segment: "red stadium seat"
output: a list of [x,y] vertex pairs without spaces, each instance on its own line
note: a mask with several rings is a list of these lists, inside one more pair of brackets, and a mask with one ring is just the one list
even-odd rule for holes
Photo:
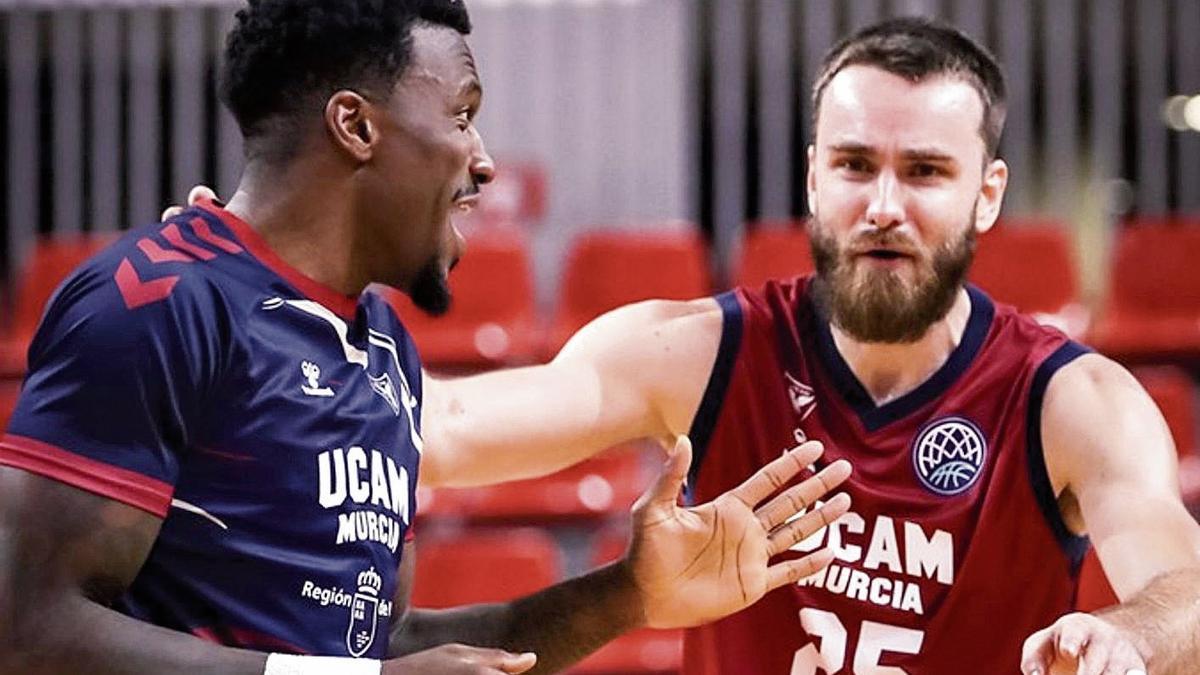
[[24,372],[26,364],[26,352],[46,305],[54,291],[66,276],[87,259],[115,240],[116,234],[63,236],[39,239],[18,275],[13,294],[14,313],[0,342],[0,375],[17,376]]
[[1067,224],[1057,222],[1001,221],[995,228],[981,236],[969,278],[998,301],[1013,305],[1022,312],[1034,315],[1041,322],[1061,329],[1073,337],[1079,338],[1086,332],[1090,318],[1089,313],[1080,300],[1078,271]]
[[562,576],[560,552],[554,539],[545,531],[533,528],[468,531],[453,537],[417,537],[417,560],[412,602],[415,607],[443,608],[476,603],[505,601],[533,593],[557,582]]
[[[609,675],[654,673],[659,674],[677,673],[682,665],[682,631],[642,629],[626,634],[602,648],[572,669],[573,673],[594,675],[605,674]],[[593,566],[599,566],[616,560],[624,553],[628,539],[628,528],[611,528],[600,533],[594,542],[591,562]]]
[[1200,221],[1142,221],[1125,228],[1119,234],[1115,249],[1107,308],[1096,324],[1090,338],[1092,343],[1103,352],[1125,361],[1174,360],[1195,363],[1200,357],[1200,251]]
[[656,298],[681,300],[705,296],[712,291],[703,242],[692,226],[678,224],[659,226],[655,230],[624,231],[606,230],[587,233],[577,239],[566,261],[559,307],[549,346],[554,353],[581,327],[602,313],[633,302]]
[[1185,501],[1190,504],[1200,504],[1200,450],[1197,446],[1197,427],[1198,421],[1195,384],[1187,372],[1172,366],[1135,368],[1133,373],[1149,394],[1162,413],[1175,441],[1180,465],[1180,482]]
[[576,520],[589,520],[626,512],[653,478],[644,461],[644,451],[638,446],[620,446],[594,458],[546,477],[469,489],[442,489],[422,493],[419,510],[423,517],[463,519],[475,522],[528,522],[532,520],[549,523]]
[[733,275],[734,282],[736,286],[756,287],[772,279],[781,279],[811,273],[815,268],[812,260],[808,235],[801,220],[784,222],[761,222],[753,224],[744,242],[741,254]]
[[404,293],[384,287],[376,287],[391,303],[414,338],[424,362],[434,366],[475,368],[505,364],[529,363],[541,354],[542,334],[536,312],[533,283],[525,240],[509,231],[478,234],[471,238],[466,255],[449,277],[455,301],[446,316],[433,318],[415,308]]

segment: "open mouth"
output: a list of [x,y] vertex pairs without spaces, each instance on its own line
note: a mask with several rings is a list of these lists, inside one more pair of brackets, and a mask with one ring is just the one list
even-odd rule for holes
[[885,249],[873,249],[863,253],[862,255],[878,260],[890,261],[908,258],[911,257],[906,254],[897,251]]
[[469,214],[477,206],[479,198],[478,194],[463,197],[455,200],[453,204],[455,209],[464,214]]

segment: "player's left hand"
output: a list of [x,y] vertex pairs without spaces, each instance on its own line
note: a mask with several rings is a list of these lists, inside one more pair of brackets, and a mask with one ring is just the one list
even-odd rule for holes
[[1024,675],[1057,675],[1061,674],[1094,675],[1147,675],[1146,661],[1136,646],[1134,638],[1102,617],[1084,613],[1072,613],[1062,617],[1051,626],[1031,635],[1024,644],[1021,668]]
[[[626,562],[631,569],[647,625],[656,628],[690,627],[713,621],[751,605],[769,591],[808,576],[827,566],[834,557],[827,548],[800,558],[769,563],[773,557],[841,517],[849,509],[850,499],[844,492],[831,498],[826,495],[851,475],[848,462],[840,460],[758,506],[820,457],[824,449],[819,442],[808,441],[769,463],[736,488],[703,505],[685,509],[676,503],[691,462],[691,444],[685,436],[681,436],[656,483],[640,498],[633,511],[634,534]],[[804,510],[804,515],[788,520]]]

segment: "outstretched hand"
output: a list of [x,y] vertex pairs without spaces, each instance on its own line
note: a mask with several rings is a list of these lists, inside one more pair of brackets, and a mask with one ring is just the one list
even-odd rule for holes
[[646,625],[656,628],[690,627],[716,620],[751,605],[769,591],[813,574],[832,562],[833,553],[824,549],[800,558],[771,563],[770,559],[839,518],[850,506],[850,498],[842,492],[814,508],[815,504],[850,475],[850,464],[842,459],[760,505],[821,456],[824,447],[817,441],[808,441],[769,463],[736,488],[703,505],[687,508],[678,505],[678,497],[691,463],[691,443],[681,435],[655,484],[633,506],[634,536],[627,559],[642,602]]
[[1083,675],[1146,675],[1147,666],[1133,638],[1101,617],[1083,613],[1073,613],[1062,617],[1052,625],[1030,636],[1024,644],[1021,668],[1023,675],[1063,675],[1068,673]]
[[[202,185],[197,185],[190,190],[187,199],[187,206],[191,206],[202,200],[217,200],[216,193],[209,187]],[[166,208],[160,216],[160,221],[165,221],[180,214],[188,207],[185,206],[173,205]]]

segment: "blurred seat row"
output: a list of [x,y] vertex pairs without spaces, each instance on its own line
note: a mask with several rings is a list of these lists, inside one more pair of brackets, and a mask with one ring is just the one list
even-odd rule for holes
[[[400,293],[382,289],[395,303],[416,338],[426,362],[433,365],[481,367],[542,360],[552,356],[577,329],[601,313],[627,303],[650,298],[684,299],[705,296],[716,290],[710,276],[706,245],[693,229],[674,223],[659,230],[595,231],[579,236],[566,259],[555,315],[547,319],[538,312],[527,243],[517,230],[482,231],[472,237],[468,254],[451,278],[457,302],[447,316],[433,320],[416,311]],[[1065,226],[1057,223],[1002,223],[981,239],[970,278],[995,297],[1056,325],[1107,354],[1129,362],[1172,360],[1200,362],[1200,219],[1192,222],[1139,222],[1120,230],[1112,259],[1108,297],[1093,321],[1081,301],[1073,247]],[[0,369],[9,374],[23,373],[25,349],[53,289],[69,271],[112,240],[104,235],[40,240],[20,272],[13,293],[13,313],[0,342]],[[813,266],[806,233],[800,223],[762,223],[751,230],[733,267],[733,284],[755,286],[766,280],[810,272]]]

